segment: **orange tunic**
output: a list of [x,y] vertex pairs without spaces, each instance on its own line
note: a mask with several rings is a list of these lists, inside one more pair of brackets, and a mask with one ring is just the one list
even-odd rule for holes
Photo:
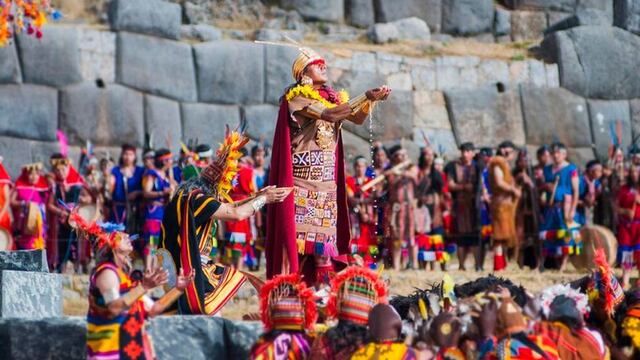
[[516,243],[517,235],[515,223],[515,216],[516,202],[511,193],[504,191],[497,186],[497,180],[495,174],[495,168],[500,169],[503,175],[503,181],[511,185],[515,184],[509,165],[504,157],[500,156],[495,156],[489,163],[489,182],[492,193],[490,206],[491,212],[493,235],[492,234],[493,241],[505,241],[508,247],[514,247]]

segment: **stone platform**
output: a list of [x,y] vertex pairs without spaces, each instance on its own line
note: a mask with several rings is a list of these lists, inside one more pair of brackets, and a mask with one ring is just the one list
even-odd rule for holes
[[0,318],[16,318],[33,319],[55,317],[61,317],[63,308],[62,305],[62,275],[39,272],[18,271],[8,270],[2,270],[0,273]]

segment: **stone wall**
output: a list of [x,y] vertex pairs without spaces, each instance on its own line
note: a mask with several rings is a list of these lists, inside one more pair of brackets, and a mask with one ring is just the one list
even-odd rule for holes
[[[177,152],[180,140],[194,139],[214,145],[221,140],[225,124],[235,125],[242,119],[246,119],[248,133],[254,139],[264,138],[270,143],[274,129],[279,96],[291,81],[290,66],[297,50],[291,48],[259,45],[248,41],[222,40],[214,27],[181,25],[180,6],[166,1],[129,1],[127,6],[118,6],[119,1],[112,1],[110,28],[71,25],[46,26],[42,41],[20,35],[13,44],[0,50],[0,152],[12,175],[16,177],[20,165],[31,161],[45,161],[57,148],[55,133],[58,128],[66,133],[71,143],[71,157],[79,155],[79,146],[90,140],[98,153],[118,154],[118,146],[126,142],[142,147],[145,134],[151,134],[156,147],[169,146]],[[359,127],[347,123],[344,133],[348,156],[369,155],[371,139],[381,140],[388,145],[403,140],[413,154],[425,143],[423,133],[440,152],[452,156],[460,142],[471,140],[480,145],[494,145],[508,136],[518,144],[535,146],[557,140],[566,142],[580,163],[593,156],[593,149],[602,156],[608,143],[610,121],[621,121],[632,136],[640,129],[640,82],[632,75],[637,67],[637,52],[640,42],[633,33],[608,25],[588,26],[576,14],[574,21],[550,30],[541,47],[545,62],[531,58],[504,60],[465,56],[436,56],[416,58],[379,51],[360,51],[319,49],[330,63],[330,78],[335,87],[348,89],[353,95],[380,84],[389,84],[394,90],[392,98],[375,109],[372,122]],[[550,14],[556,7],[536,7],[533,0],[505,4],[515,11],[536,11]],[[375,1],[375,13],[385,3]],[[354,6],[368,2],[346,1]],[[626,146],[631,141],[629,135],[623,139]],[[604,54],[616,53],[614,60]]]

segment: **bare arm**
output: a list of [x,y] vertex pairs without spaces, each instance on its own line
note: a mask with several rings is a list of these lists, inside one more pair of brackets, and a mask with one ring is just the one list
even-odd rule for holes
[[511,185],[504,181],[504,175],[501,169],[497,167],[494,168],[495,185],[500,189],[503,191],[511,193],[515,193],[515,187]]
[[571,214],[574,215],[579,201],[579,179],[577,176],[573,176],[571,180],[572,190],[573,195],[571,201]]
[[231,204],[221,203],[217,211],[214,213],[213,218],[220,220],[227,221],[237,221],[242,220],[254,215],[255,211],[251,202],[247,202],[236,207]]

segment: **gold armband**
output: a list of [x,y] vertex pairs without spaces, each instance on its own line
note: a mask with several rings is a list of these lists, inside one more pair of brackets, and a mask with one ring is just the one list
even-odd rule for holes
[[124,295],[123,294],[122,298],[126,306],[128,307],[135,303],[137,300],[146,294],[146,291],[142,285],[139,285],[132,289]]
[[310,116],[317,119],[321,119],[322,115],[322,114],[326,108],[323,104],[318,101],[313,103],[306,108],[306,113]]
[[359,110],[362,105],[369,101],[367,97],[365,92],[348,101],[348,103],[350,107],[352,113],[354,113]]
[[183,293],[184,292],[176,288],[172,288],[171,290],[164,295],[157,301],[161,306],[163,310],[165,309],[175,302]]

